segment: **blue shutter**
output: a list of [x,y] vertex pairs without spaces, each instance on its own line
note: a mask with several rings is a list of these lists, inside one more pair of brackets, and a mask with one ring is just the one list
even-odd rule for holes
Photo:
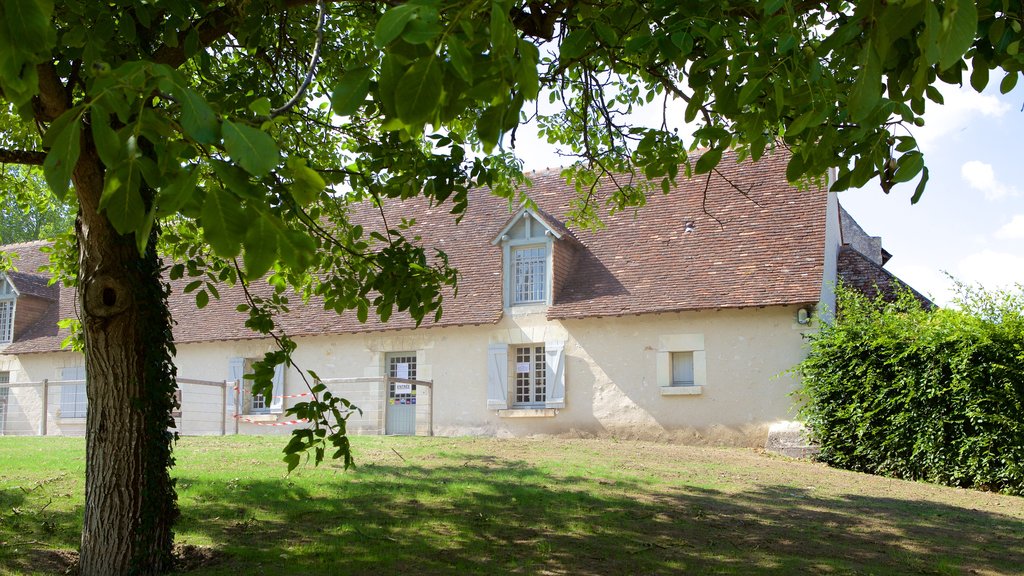
[[271,413],[283,413],[283,397],[284,391],[283,386],[285,364],[279,364],[275,366],[274,376],[272,380],[273,388],[272,396],[269,408]]
[[[229,358],[228,386],[231,388],[231,413],[234,414],[236,406],[240,406],[238,398],[244,398],[244,395],[240,395],[242,391],[245,358]],[[245,412],[244,407],[242,407],[242,412]]]
[[565,372],[564,349],[564,341],[550,341],[545,343],[545,353],[546,379],[548,386],[548,391],[546,403],[547,408],[565,408]]
[[492,409],[508,409],[508,344],[490,344],[488,350],[487,408]]

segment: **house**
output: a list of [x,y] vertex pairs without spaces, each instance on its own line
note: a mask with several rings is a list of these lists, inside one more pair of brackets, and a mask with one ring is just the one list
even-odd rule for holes
[[[770,423],[794,418],[790,394],[798,384],[788,370],[805,357],[805,337],[834,307],[833,289],[842,250],[868,250],[870,238],[846,224],[853,242],[843,247],[841,211],[835,195],[819,187],[793,187],[785,181],[786,153],[779,151],[751,164],[726,155],[716,173],[684,182],[669,195],[651,195],[645,208],[608,215],[601,230],[582,230],[566,223],[567,207],[574,194],[556,170],[531,174],[533,207],[510,208],[507,202],[481,190],[472,192],[467,213],[457,226],[447,206],[431,207],[419,199],[384,206],[389,217],[416,215],[415,231],[426,245],[444,250],[460,273],[458,297],[447,301],[442,319],[419,326],[397,314],[385,325],[373,318],[361,325],[353,312],[339,316],[315,303],[295,307],[279,324],[300,345],[294,359],[364,410],[348,422],[352,433],[527,436],[532,435],[596,435],[749,445],[762,445]],[[182,405],[178,428],[184,434],[285,433],[295,424],[283,412],[307,391],[298,371],[276,373],[273,398],[253,397],[243,379],[247,366],[274,345],[248,331],[235,307],[243,300],[239,289],[228,289],[201,311],[179,281],[172,284],[171,306],[174,317]],[[60,347],[66,334],[56,326],[56,319],[74,316],[74,293],[43,286],[41,243],[9,246],[19,271],[7,274],[0,326],[14,326],[7,344],[0,345],[0,376],[25,386],[10,388],[6,409],[6,433],[80,434],[84,431],[83,357]],[[604,180],[591,200],[603,203],[615,184]],[[379,213],[355,210],[353,218],[372,223]],[[237,395],[232,383],[244,381]]]

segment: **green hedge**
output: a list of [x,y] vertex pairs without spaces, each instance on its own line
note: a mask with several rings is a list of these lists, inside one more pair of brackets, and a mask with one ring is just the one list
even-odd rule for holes
[[821,448],[819,459],[837,467],[883,475],[1020,494],[1024,493],[1024,289],[991,293],[961,285],[958,309],[924,310],[912,294],[904,293],[894,302],[875,301],[840,286],[837,320],[812,337],[810,355],[797,369],[803,379],[801,415]]

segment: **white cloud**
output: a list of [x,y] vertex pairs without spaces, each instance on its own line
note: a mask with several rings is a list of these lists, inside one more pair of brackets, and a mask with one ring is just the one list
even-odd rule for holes
[[994,234],[995,237],[1005,239],[1024,239],[1024,214],[1015,214],[1011,220],[1011,221],[999,228]]
[[1005,288],[1010,287],[1017,283],[1024,284],[1024,255],[1001,252],[986,249],[969,255],[959,261],[957,279],[969,284],[979,283],[989,289],[1000,287]]
[[940,105],[929,101],[925,117],[925,126],[913,131],[919,145],[926,153],[948,143],[943,141],[945,137],[955,132],[970,130],[977,116],[999,118],[1012,109],[1011,105],[996,96],[980,94],[969,88],[963,88],[939,83],[938,87],[943,96],[944,104]]
[[987,200],[996,200],[1011,196],[1016,196],[1020,194],[1014,187],[1005,185],[997,179],[991,165],[977,160],[971,160],[963,164],[961,168],[961,176],[972,188],[982,191]]

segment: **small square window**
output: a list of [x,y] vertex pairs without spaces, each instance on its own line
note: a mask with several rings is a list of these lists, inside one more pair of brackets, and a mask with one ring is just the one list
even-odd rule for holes
[[671,352],[671,386],[675,387],[680,386],[692,386],[695,384],[694,373],[694,355],[692,351],[687,351],[683,352]]

